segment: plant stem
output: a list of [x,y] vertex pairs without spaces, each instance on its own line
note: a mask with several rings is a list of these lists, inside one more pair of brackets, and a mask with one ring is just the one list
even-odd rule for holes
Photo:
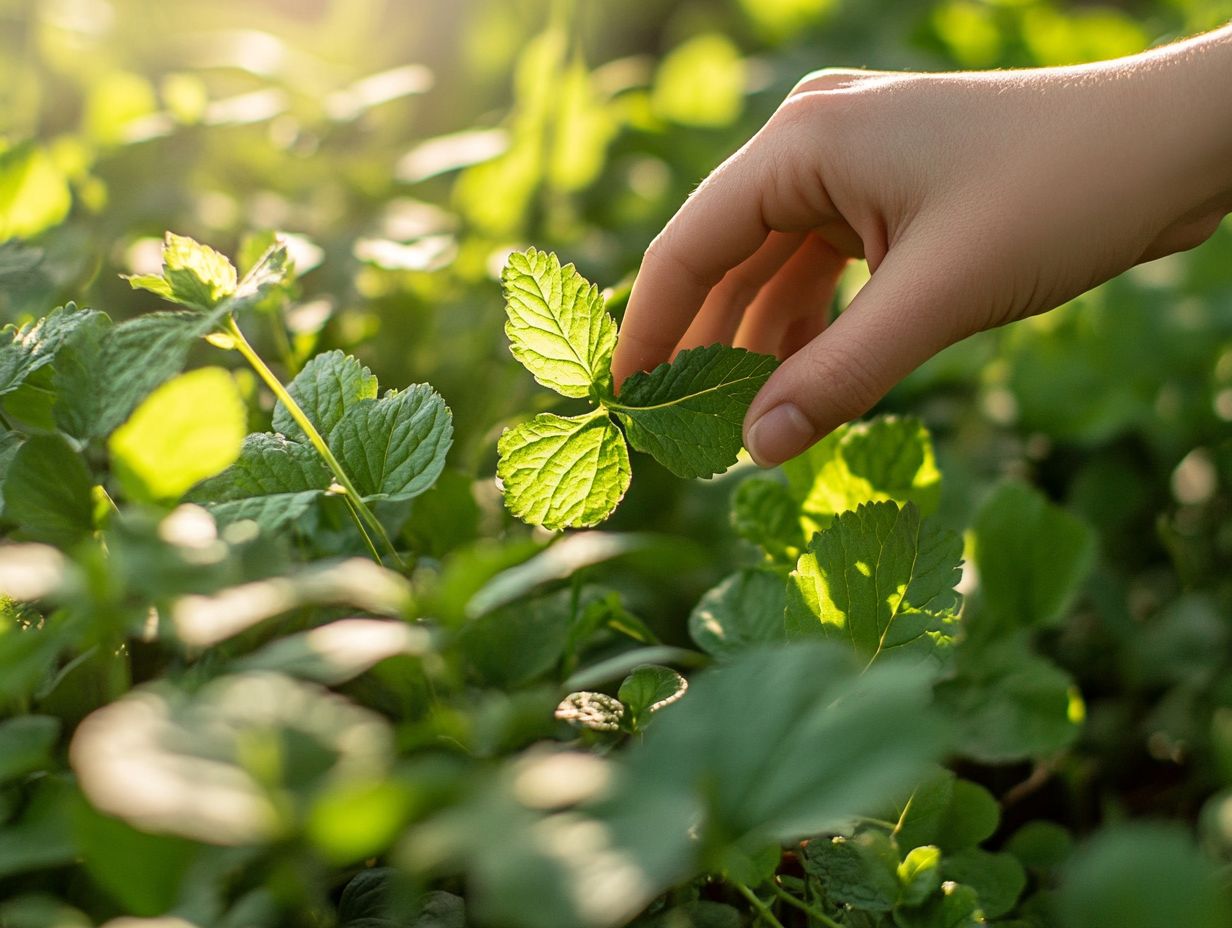
[[758,898],[750,888],[739,882],[731,881],[734,888],[753,906],[761,920],[774,928],[785,928],[782,924],[774,915],[768,906]]
[[365,529],[365,523],[382,542],[400,568],[405,566],[382,524],[368,507],[322,436],[293,397],[247,340],[233,317],[228,314],[224,324],[225,330],[235,341],[236,347],[287,410],[331,471],[336,482],[342,489],[352,516],[368,544],[378,564],[381,559]]
[[827,928],[843,928],[839,924],[823,912],[794,897],[772,880],[771,886],[777,896],[785,902],[804,912],[813,920],[819,922]]

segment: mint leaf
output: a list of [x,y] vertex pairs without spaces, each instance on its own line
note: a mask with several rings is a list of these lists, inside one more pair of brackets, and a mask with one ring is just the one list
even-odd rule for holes
[[940,496],[940,479],[929,433],[915,418],[884,416],[865,422],[850,424],[835,431],[801,455],[782,465],[791,493],[802,509],[802,523],[807,536],[825,527],[836,514],[855,509],[860,503],[890,500],[903,504],[914,502],[924,516],[935,510]]
[[607,518],[619,503],[630,484],[631,474],[626,443],[615,425],[604,415],[592,415],[569,419],[542,413],[515,428],[505,431],[498,442],[499,459],[497,475],[502,484],[507,506],[516,517],[552,530],[595,525]]
[[238,282],[237,270],[226,257],[213,249],[190,238],[167,232],[162,253],[163,270],[161,275],[135,275],[126,278],[134,289],[144,289],[170,301],[201,312],[207,312],[235,293]]
[[569,397],[585,397],[610,383],[610,363],[616,340],[616,323],[605,309],[598,288],[584,279],[571,264],[561,266],[556,255],[532,249],[511,254],[502,273],[502,282],[508,319],[505,328],[513,354],[540,384]]
[[[321,434],[327,437],[342,419],[346,411],[364,399],[375,400],[378,395],[378,379],[357,359],[339,350],[334,350],[320,354],[308,361],[286,388]],[[307,438],[280,400],[274,408],[272,423],[273,430],[293,439],[302,441]]]
[[1031,626],[1053,624],[1062,618],[1092,566],[1095,549],[1094,533],[1085,522],[1048,501],[1036,490],[1022,483],[1003,483],[978,511],[974,526],[974,555],[980,580],[980,609],[973,616],[973,625],[993,635]]
[[52,362],[63,345],[75,331],[103,315],[94,310],[78,309],[75,304],[70,303],[53,310],[45,316],[19,328],[7,326],[0,330],[0,396],[14,392],[34,373]]
[[744,479],[737,487],[731,498],[731,524],[736,533],[746,540],[761,547],[770,559],[777,562],[795,563],[808,540],[800,523],[800,506],[785,484],[771,477],[758,477]]
[[207,507],[221,526],[247,518],[256,521],[264,531],[271,532],[302,515],[329,486],[332,479],[330,472],[313,448],[269,433],[255,433],[245,438],[239,457],[228,469],[197,486],[187,498]]
[[146,501],[173,501],[179,499],[190,487],[230,466],[238,458],[246,431],[247,411],[231,373],[221,368],[205,367],[182,375],[157,388],[111,436],[108,444],[115,473],[131,498]]
[[62,437],[54,435],[30,437],[17,451],[10,464],[3,488],[5,517],[18,525],[20,537],[68,548],[93,531],[92,479],[84,461]]
[[871,661],[888,648],[904,645],[934,628],[938,620],[955,615],[959,601],[952,588],[960,577],[962,540],[954,533],[935,533],[921,526],[919,511],[912,502],[901,508],[894,501],[860,505],[855,511],[840,514],[827,530],[816,535],[789,578],[785,618],[789,637],[816,635],[847,641],[858,654]]
[[829,900],[870,912],[888,912],[893,909],[900,896],[899,857],[890,838],[879,832],[869,831],[852,838],[838,836],[828,840],[822,839],[811,841],[805,846],[802,860],[806,872],[818,879]]
[[327,438],[330,448],[338,457],[364,499],[409,499],[428,490],[442,471],[453,436],[452,414],[440,395],[428,384],[415,384],[398,393],[390,392],[380,400],[362,399],[347,409]]
[[772,357],[717,344],[683,351],[669,364],[661,364],[652,371],[634,373],[622,385],[618,402],[608,403],[623,423],[630,444],[636,449],[652,454],[659,462],[681,478],[710,477],[735,463],[741,446],[743,417],[751,401],[778,364]]
[[778,572],[760,569],[745,569],[731,575],[703,595],[689,617],[689,633],[697,646],[718,659],[729,658],[758,645],[781,641],[785,638],[783,617],[786,601],[784,577]]

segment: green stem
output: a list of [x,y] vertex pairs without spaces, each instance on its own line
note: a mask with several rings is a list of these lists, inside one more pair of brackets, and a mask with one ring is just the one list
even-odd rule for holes
[[761,920],[774,928],[785,928],[775,916],[768,906],[758,898],[750,888],[739,882],[731,881],[731,885],[753,906]]
[[234,339],[237,349],[253,368],[287,410],[331,471],[335,481],[342,489],[353,518],[368,542],[376,561],[380,563],[381,559],[364,528],[365,523],[382,542],[400,568],[405,567],[384,527],[368,507],[324,439],[296,401],[247,340],[233,317],[228,315],[224,324],[225,332]]
[[781,900],[805,913],[812,919],[820,923],[827,928],[842,928],[842,926],[823,912],[794,897],[772,880],[771,885],[774,892]]

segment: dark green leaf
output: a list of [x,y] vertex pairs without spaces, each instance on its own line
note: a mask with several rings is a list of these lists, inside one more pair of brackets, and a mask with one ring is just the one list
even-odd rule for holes
[[731,522],[736,533],[748,541],[762,547],[772,560],[794,564],[807,542],[800,520],[800,507],[785,484],[770,477],[752,477],[741,482],[733,495],[731,505]]
[[3,488],[5,517],[18,525],[22,537],[63,547],[70,547],[93,532],[92,480],[84,462],[63,438],[55,436],[36,436],[25,442],[13,458]]
[[805,846],[803,861],[806,871],[819,879],[829,900],[872,912],[889,912],[894,908],[900,896],[899,858],[891,840],[880,832],[869,831],[852,838],[841,837],[811,841]]
[[[348,410],[363,400],[376,400],[378,393],[377,378],[355,358],[337,350],[320,354],[311,359],[287,386],[288,391],[323,437],[330,435]],[[307,441],[306,436],[280,400],[275,406],[272,423],[273,430],[297,441]]]
[[[59,738],[61,725],[60,720],[54,717],[40,715],[21,716],[0,723],[0,784],[46,768],[51,765],[51,752]],[[0,652],[3,652],[3,638],[0,636]]]
[[75,304],[70,303],[51,311],[45,316],[21,328],[6,327],[0,330],[0,396],[14,392],[36,371],[53,362],[57,353],[73,333],[83,326],[91,324],[101,315],[94,310],[78,309]]
[[726,659],[759,645],[783,641],[785,637],[783,616],[786,603],[786,585],[784,577],[776,571],[757,569],[746,569],[733,574],[703,595],[689,617],[689,633],[698,647],[717,658]]
[[941,864],[942,875],[947,880],[966,885],[975,890],[979,898],[980,907],[986,917],[997,918],[1011,911],[1026,885],[1026,875],[1021,865],[1013,856],[1003,853],[994,853],[975,848],[969,848],[954,854],[947,854]]
[[650,453],[664,466],[682,478],[714,476],[734,464],[742,444],[742,423],[749,404],[778,364],[773,357],[719,345],[681,351],[670,364],[661,364],[649,373],[635,372],[622,384],[618,402],[608,404],[623,423],[630,444],[637,450]]
[[207,506],[221,525],[244,519],[253,519],[267,532],[273,532],[302,515],[331,484],[332,475],[313,447],[266,433],[254,433],[245,438],[238,461],[222,473],[198,485],[189,495],[189,499]]

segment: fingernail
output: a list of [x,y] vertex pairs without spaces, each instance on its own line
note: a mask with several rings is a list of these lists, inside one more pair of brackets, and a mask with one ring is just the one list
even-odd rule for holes
[[802,452],[812,443],[815,433],[813,425],[794,403],[782,403],[760,416],[748,430],[747,449],[757,464],[762,467],[771,467],[783,462]]

